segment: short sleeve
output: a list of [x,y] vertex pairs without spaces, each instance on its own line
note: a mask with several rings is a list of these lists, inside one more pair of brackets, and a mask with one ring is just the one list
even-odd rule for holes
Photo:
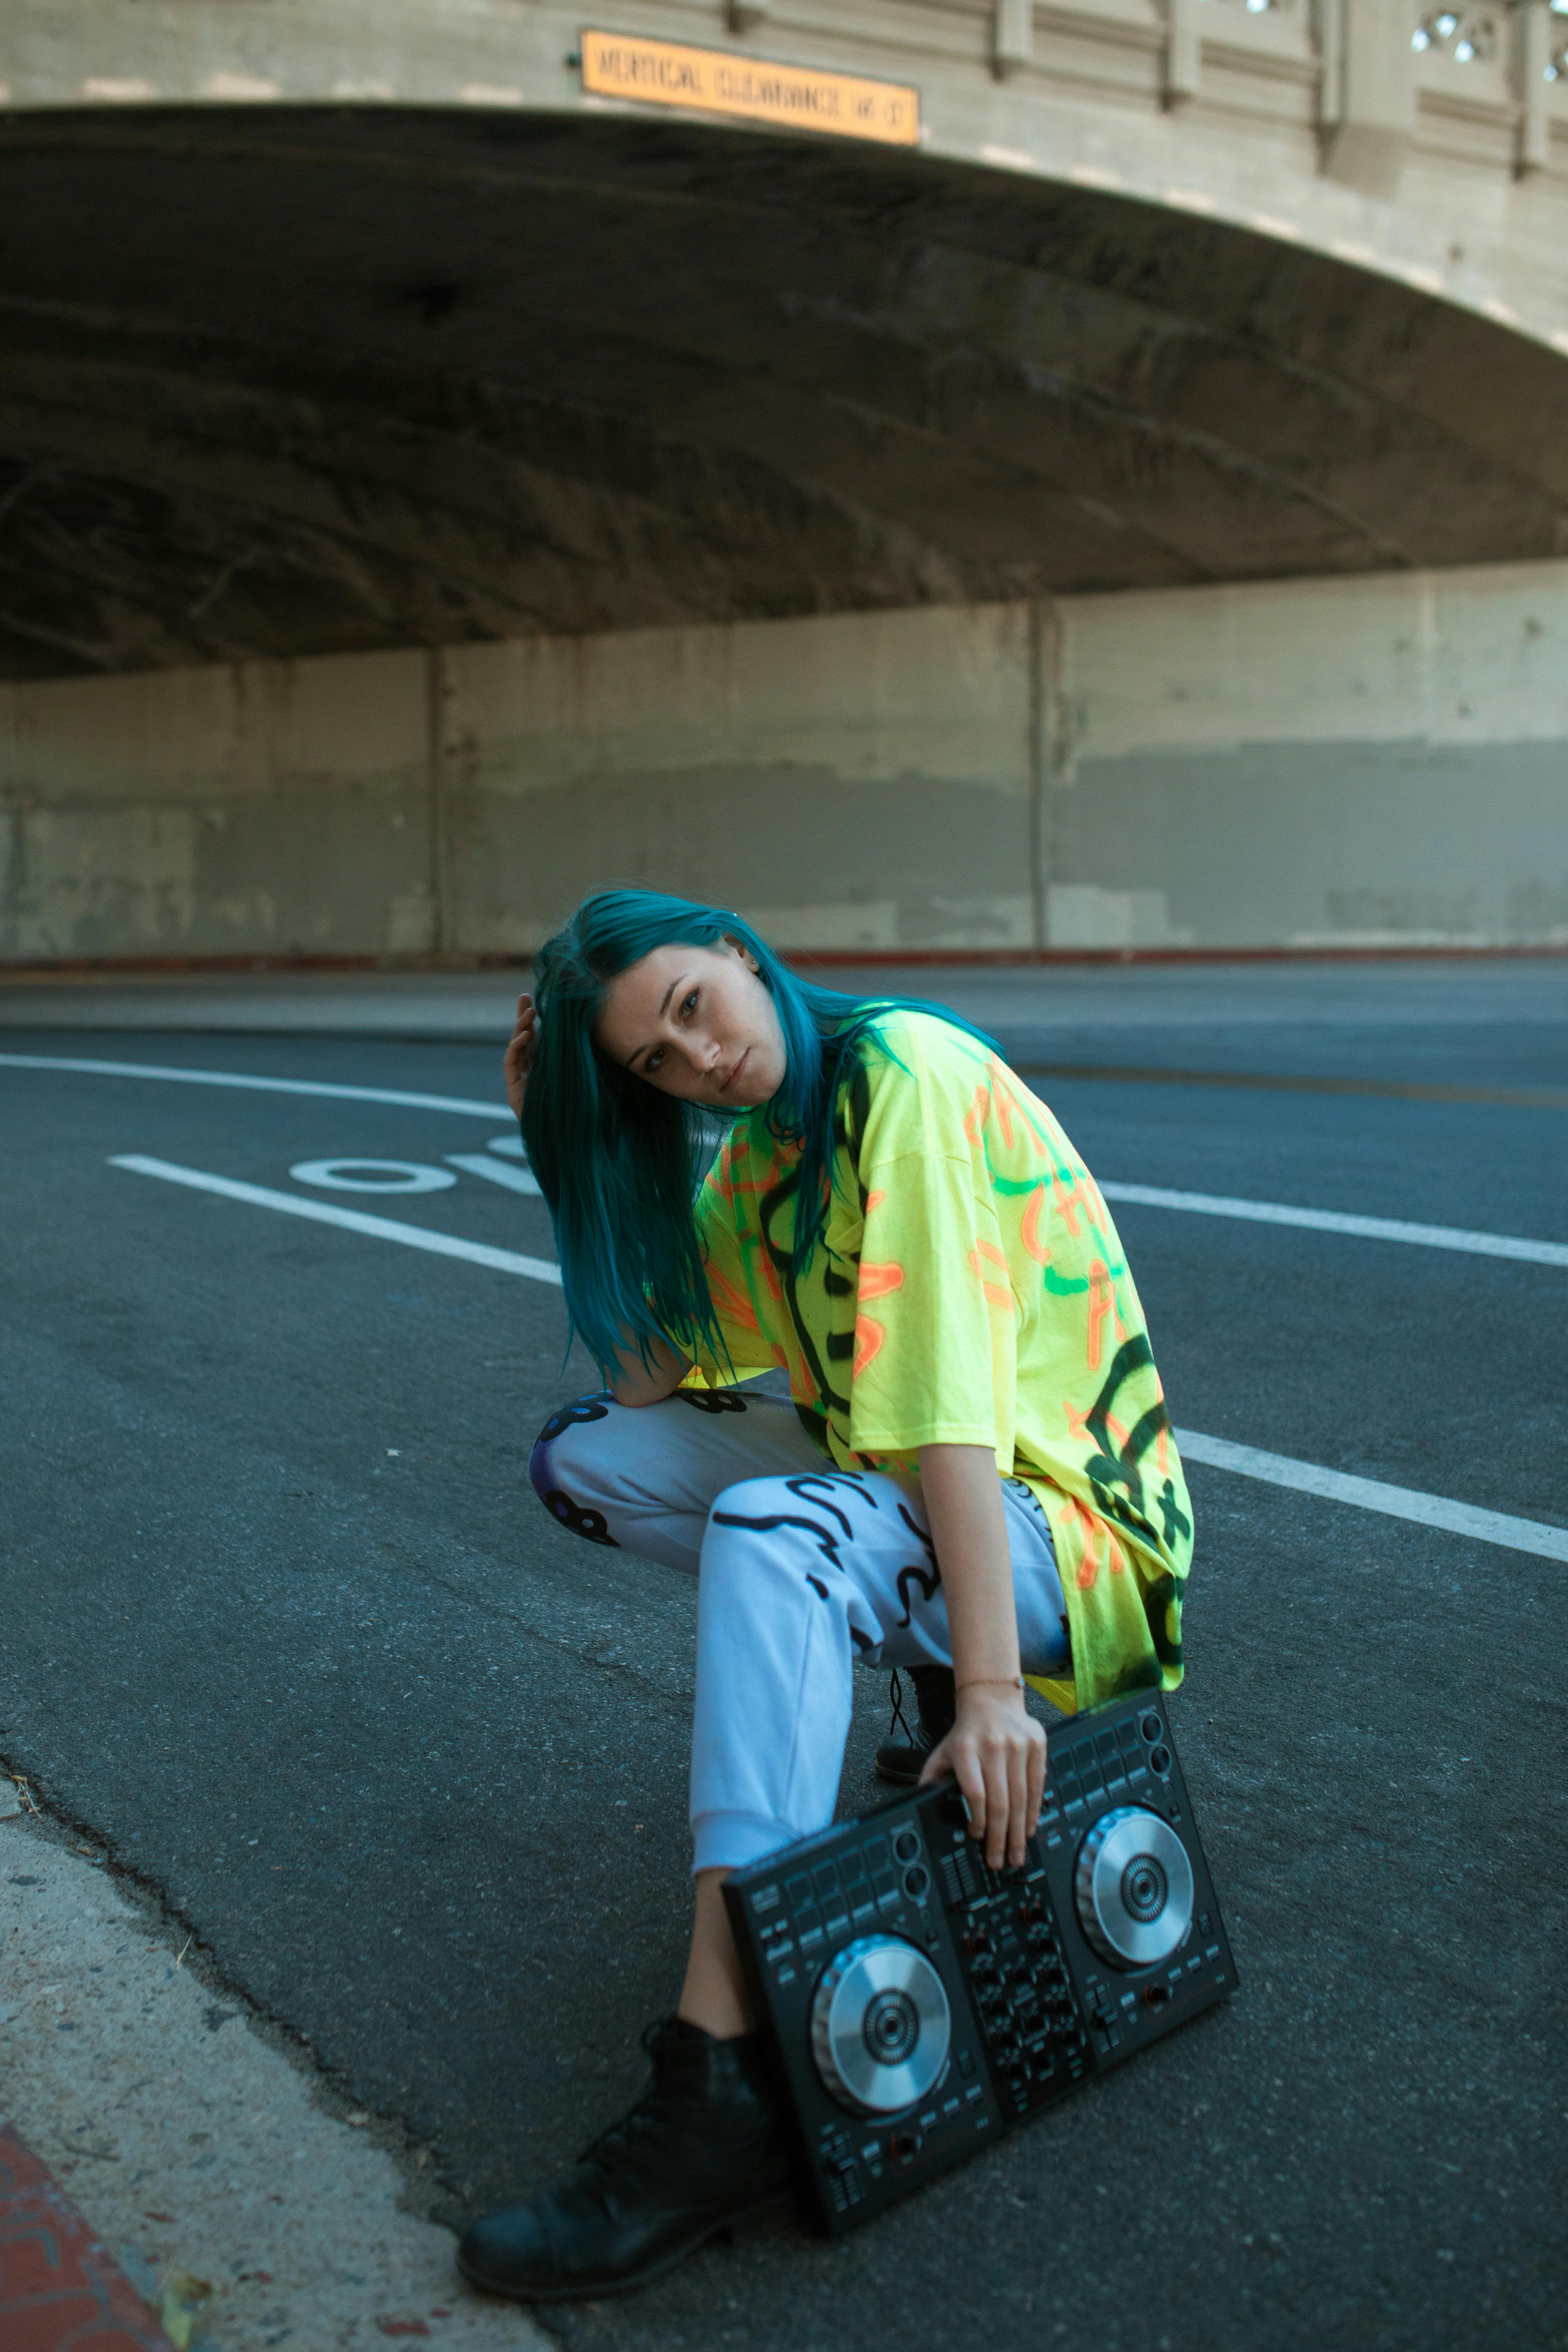
[[873,1073],[857,1152],[862,1213],[851,1386],[851,1444],[857,1454],[908,1454],[929,1444],[984,1444],[993,1449],[1004,1475],[1013,1473],[1018,1320],[984,1158],[971,1114],[974,1084],[966,1052],[956,1057],[939,1032],[940,1054],[928,1051],[921,1021],[889,1025],[886,1055]]

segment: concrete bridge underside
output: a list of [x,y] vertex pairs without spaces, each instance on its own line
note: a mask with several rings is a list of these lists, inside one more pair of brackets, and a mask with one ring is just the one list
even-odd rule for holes
[[1128,197],[922,155],[613,115],[229,106],[14,113],[0,127],[0,675],[16,680],[508,637],[1545,558],[1568,552],[1567,359],[1500,324],[1312,249]]

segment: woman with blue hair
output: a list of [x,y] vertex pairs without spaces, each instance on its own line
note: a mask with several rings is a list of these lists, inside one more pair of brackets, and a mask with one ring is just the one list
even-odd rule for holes
[[[764,2221],[789,2204],[785,2141],[721,1901],[725,1876],[832,1821],[858,1661],[915,1670],[922,1729],[879,1759],[892,1778],[955,1777],[987,1864],[1018,1866],[1041,1806],[1047,1738],[1026,1706],[1025,1676],[1063,1708],[1181,1681],[1180,1604],[1191,1551],[1191,1512],[1139,1301],[1101,1194],[1058,1125],[979,1034],[935,1004],[843,996],[801,980],[738,915],[646,891],[595,894],[541,952],[506,1059],[508,1090],[554,1225],[568,1315],[606,1382],[547,1422],[530,1466],[545,1507],[580,1536],[699,1574],[697,1669],[690,1791],[697,1906],[678,2010],[645,2034],[653,2076],[644,2098],[552,2187],[469,2227],[458,2260],[473,2284],[527,2303],[605,2294],[651,2280],[710,2237]],[[719,1122],[724,1146],[699,1184]]]

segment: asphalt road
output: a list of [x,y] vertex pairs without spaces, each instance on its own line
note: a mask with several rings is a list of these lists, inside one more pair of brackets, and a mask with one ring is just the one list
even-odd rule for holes
[[[415,1108],[0,1067],[6,1477],[0,1498],[0,1756],[180,1910],[236,1990],[302,2036],[339,2084],[437,2149],[452,2221],[548,2176],[637,2091],[639,2027],[673,2003],[687,1920],[685,1781],[694,1592],[680,1578],[566,1536],[534,1504],[524,1466],[535,1428],[586,1371],[563,1363],[563,1307],[548,1286],[184,1189],[109,1165],[131,1152],[549,1257],[543,1208],[465,1174],[452,1188],[375,1200],[297,1183],[299,1162],[369,1156],[437,1167],[507,1126]],[[571,2347],[1095,2344],[1109,2352],[1566,2344],[1563,2175],[1563,1564],[1197,1466],[1188,1681],[1172,1713],[1243,1979],[1237,1999],[848,2242],[787,2236],[706,2255],[641,2297],[546,2315]],[[1265,1007],[1247,969],[1084,996],[1069,1021],[1039,976],[952,976],[944,992],[994,1023],[1017,1057],[1453,1088],[1479,1099],[1077,1078],[1038,1082],[1100,1177],[1568,1241],[1568,966],[1543,963],[1294,973]],[[1524,1518],[1567,1522],[1565,1269],[1127,1205],[1117,1211],[1179,1425]],[[499,1098],[494,1051],[456,1041],[97,1030],[21,1027],[12,995],[4,1047]],[[886,1717],[879,1678],[865,1676],[842,1799],[849,1811],[875,1797],[868,1756]]]

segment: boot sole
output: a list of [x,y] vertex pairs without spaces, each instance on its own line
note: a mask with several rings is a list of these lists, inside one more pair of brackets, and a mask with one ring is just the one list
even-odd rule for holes
[[468,2268],[458,2254],[456,2266],[468,2284],[484,2294],[519,2304],[534,2305],[577,2302],[634,2292],[666,2276],[701,2247],[721,2237],[735,2245],[776,2231],[796,2219],[795,2194],[787,2187],[736,2214],[717,2218],[708,2228],[633,2275],[526,2289],[495,2282]]

